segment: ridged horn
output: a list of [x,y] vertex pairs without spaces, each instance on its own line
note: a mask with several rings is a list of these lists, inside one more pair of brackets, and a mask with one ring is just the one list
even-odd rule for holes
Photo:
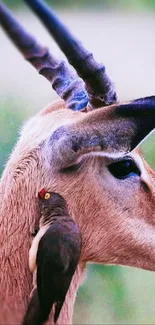
[[97,63],[94,59],[92,54],[84,48],[80,42],[76,40],[70,32],[62,23],[56,16],[51,9],[40,0],[24,0],[32,9],[36,13],[47,28],[50,33],[66,56],[69,62],[76,70],[79,76],[85,81],[86,85],[86,89],[88,93],[89,102],[90,106],[95,107],[99,107],[112,104],[117,101],[117,96],[114,87],[113,83],[110,79],[106,73],[104,65]]
[[21,25],[7,8],[4,4],[0,3],[0,24],[3,28],[9,37],[20,51],[23,55],[25,59],[31,63],[38,71],[42,75],[49,80],[53,88],[61,98],[65,100],[67,108],[75,110],[80,110],[87,106],[88,100],[86,90],[85,90],[83,81],[73,72],[71,71],[66,63],[62,61],[59,61],[52,56],[47,48],[39,44]]

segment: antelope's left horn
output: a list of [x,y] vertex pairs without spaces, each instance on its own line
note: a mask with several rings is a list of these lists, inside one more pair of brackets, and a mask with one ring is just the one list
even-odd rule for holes
[[49,80],[53,88],[58,94],[61,98],[65,100],[67,108],[70,108],[74,110],[80,110],[86,107],[88,100],[86,91],[84,85],[83,81],[77,76],[77,74],[70,70],[70,69],[66,63],[67,62],[59,61],[54,57],[50,54],[47,48],[41,45],[27,32],[6,7],[4,4],[0,3],[0,24],[13,42],[23,55],[25,59],[31,63],[38,71],[42,75]]
[[71,65],[75,68],[79,76],[85,81],[88,94],[89,98],[89,103],[91,107],[99,107],[112,104],[117,101],[117,96],[114,87],[113,83],[110,79],[106,73],[104,64],[98,64],[94,59],[92,53],[86,51],[80,42],[76,40],[68,30],[56,16],[51,9],[47,6],[40,0],[24,0],[32,9],[36,13],[47,28],[59,46],[66,56]]

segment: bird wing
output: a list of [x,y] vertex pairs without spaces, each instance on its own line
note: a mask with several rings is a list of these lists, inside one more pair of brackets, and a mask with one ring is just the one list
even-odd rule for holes
[[73,275],[75,271],[78,261],[76,257],[75,259],[76,254],[74,246],[74,240],[72,240],[71,236],[66,234],[65,230],[61,224],[56,224],[50,226],[39,242],[37,257],[37,282],[38,294],[43,317],[43,321],[47,320],[53,304],[56,303],[56,310],[55,321],[58,317],[61,309],[68,289]]

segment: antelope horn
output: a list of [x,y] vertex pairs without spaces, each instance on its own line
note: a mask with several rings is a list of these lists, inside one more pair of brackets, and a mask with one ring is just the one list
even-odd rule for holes
[[24,56],[26,60],[30,62],[38,71],[42,75],[51,82],[53,88],[61,98],[65,100],[68,108],[75,110],[80,110],[86,107],[88,100],[83,81],[73,72],[70,70],[65,62],[56,60],[49,52],[47,48],[40,45],[20,24],[13,16],[10,11],[6,8],[4,4],[0,3],[0,23],[3,28],[7,34],[20,51]]
[[99,107],[111,104],[117,102],[117,96],[112,82],[106,73],[104,64],[98,64],[94,59],[92,53],[85,50],[81,43],[74,38],[70,32],[55,15],[51,9],[47,6],[40,0],[24,0],[32,9],[36,13],[47,28],[59,46],[66,56],[69,62],[76,70],[79,76],[85,81],[89,99],[89,104],[92,108],[95,107]]

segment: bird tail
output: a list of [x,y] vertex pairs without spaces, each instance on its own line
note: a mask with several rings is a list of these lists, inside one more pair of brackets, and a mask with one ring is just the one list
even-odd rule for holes
[[62,306],[63,306],[64,301],[58,301],[56,304],[55,308],[54,319],[54,323],[56,323],[60,314]]
[[40,310],[40,306],[38,296],[37,290],[36,288],[33,292],[33,294],[28,306],[28,308],[22,323],[22,325],[41,325],[43,324],[43,320],[41,318]]

